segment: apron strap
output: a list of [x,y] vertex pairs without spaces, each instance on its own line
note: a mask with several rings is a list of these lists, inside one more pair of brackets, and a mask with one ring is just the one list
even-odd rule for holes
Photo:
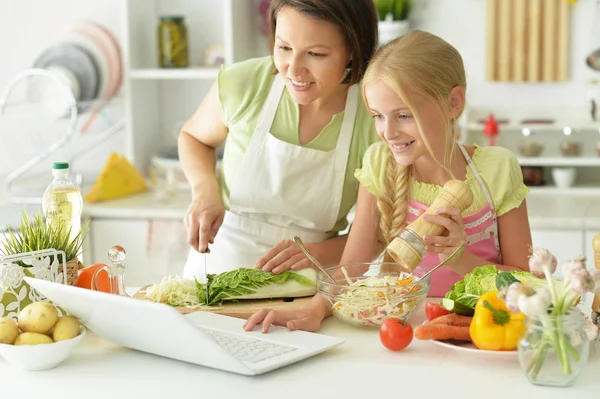
[[478,171],[467,152],[462,144],[457,143],[466,160],[481,188],[488,202],[491,211],[493,216],[493,233],[495,246],[497,250],[498,254],[499,261],[502,262],[502,259],[498,234],[497,221],[497,217],[495,207],[489,191],[486,184],[485,184]]
[[336,170],[342,174],[341,179],[344,179],[346,169],[351,145],[357,112],[359,94],[357,85],[353,85],[348,90],[344,113],[344,117],[341,126],[336,147],[336,157],[335,164]]
[[485,183],[483,181],[478,171],[467,152],[461,144],[457,143],[475,177],[479,184],[486,198],[491,209],[495,214],[495,207],[493,201]]
[[283,80],[279,74],[277,74],[274,79],[262,110],[251,141],[252,144],[262,145],[267,134],[270,130],[275,117],[281,96],[285,87]]

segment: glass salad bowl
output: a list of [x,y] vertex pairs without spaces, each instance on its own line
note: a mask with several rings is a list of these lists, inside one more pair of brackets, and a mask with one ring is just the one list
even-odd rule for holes
[[333,315],[343,321],[356,326],[369,327],[379,327],[387,317],[395,317],[405,320],[410,319],[423,303],[429,291],[431,275],[420,281],[419,278],[428,271],[420,268],[415,269],[412,273],[408,273],[405,268],[396,263],[373,262],[369,263],[354,263],[327,268],[326,270],[333,280],[320,270],[317,274],[317,291],[331,302]]

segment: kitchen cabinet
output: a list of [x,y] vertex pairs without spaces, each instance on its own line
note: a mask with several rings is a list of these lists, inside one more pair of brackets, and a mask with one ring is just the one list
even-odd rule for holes
[[143,283],[149,281],[148,272],[144,266],[147,260],[147,239],[149,220],[144,220],[93,219],[90,224],[88,249],[93,262],[110,264],[108,256],[108,250],[115,245],[120,245],[126,250],[126,257],[125,261],[128,266],[126,273],[126,284],[134,286],[139,286]]
[[186,233],[183,223],[180,219],[161,219],[99,218],[91,220],[88,244],[89,258],[87,265],[91,263],[104,263],[109,264],[108,251],[113,245],[121,245],[125,250],[127,267],[125,279],[128,286],[143,286],[158,282],[165,276],[181,275],[189,249],[186,238]]
[[[216,79],[220,67],[205,63],[205,52],[217,46],[222,48],[221,54],[226,65],[269,53],[267,37],[260,34],[259,0],[125,0],[122,14],[123,52],[125,114],[127,118],[125,155],[143,174],[147,174],[153,156],[163,152],[172,152],[182,125],[194,112]],[[180,15],[184,17],[187,28],[190,66],[186,68],[166,69],[158,67],[157,45],[157,28],[161,15]]]
[[545,248],[549,250],[556,256],[558,264],[557,270],[555,276],[561,279],[562,273],[560,266],[565,262],[573,259],[578,256],[586,253],[586,244],[588,240],[585,237],[585,232],[582,230],[531,230],[533,247]]

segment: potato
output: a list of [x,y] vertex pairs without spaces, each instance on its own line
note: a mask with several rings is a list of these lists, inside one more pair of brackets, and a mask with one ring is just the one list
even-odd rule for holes
[[26,306],[18,315],[18,327],[24,332],[44,334],[48,334],[57,322],[58,318],[58,312],[54,305],[47,302],[35,302]]
[[6,317],[4,318],[0,318],[0,343],[5,344],[13,344],[19,334],[19,330],[17,324],[10,318]]
[[52,338],[44,334],[28,332],[24,332],[19,335],[15,341],[13,345],[32,345],[49,344],[53,344]]
[[58,321],[54,327],[52,334],[52,337],[55,343],[56,342],[67,340],[74,338],[78,336],[80,332],[80,323],[75,317],[71,316],[62,316]]

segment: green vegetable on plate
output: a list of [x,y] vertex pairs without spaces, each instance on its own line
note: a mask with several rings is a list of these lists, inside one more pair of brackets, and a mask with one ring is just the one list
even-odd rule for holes
[[536,277],[531,273],[523,271],[502,271],[498,269],[492,264],[478,267],[471,272],[465,275],[462,280],[457,281],[446,294],[442,302],[442,306],[455,313],[468,316],[473,316],[475,305],[480,296],[489,291],[500,290],[515,282],[528,283],[528,282],[539,283],[543,283],[543,280]]

